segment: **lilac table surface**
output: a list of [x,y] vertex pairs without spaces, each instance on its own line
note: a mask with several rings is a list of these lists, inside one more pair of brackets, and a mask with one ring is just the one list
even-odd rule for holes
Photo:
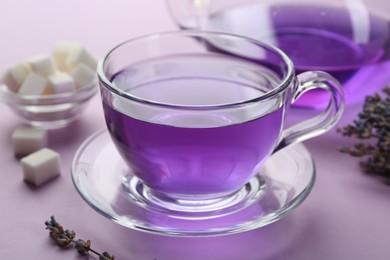
[[[91,102],[80,120],[66,129],[49,132],[49,147],[59,152],[62,158],[62,176],[38,188],[30,186],[23,182],[20,164],[13,156],[10,136],[13,130],[23,124],[5,105],[0,104],[0,176],[0,255],[1,259],[82,259],[75,250],[62,250],[52,244],[44,227],[44,221],[54,214],[63,225],[76,231],[77,237],[92,240],[92,247],[99,251],[107,250],[119,259],[142,260],[209,260],[226,260],[295,259],[299,260],[328,259],[390,259],[390,188],[380,180],[363,174],[359,168],[357,160],[336,151],[339,146],[351,144],[350,140],[342,137],[334,130],[305,144],[314,157],[317,167],[317,179],[313,190],[304,203],[282,220],[261,229],[234,235],[206,238],[181,238],[157,236],[127,229],[107,219],[90,208],[78,194],[72,183],[70,169],[73,156],[80,144],[90,135],[105,125],[98,95]],[[148,0],[140,1],[105,1],[97,0],[39,1],[0,1],[0,31],[2,35],[0,55],[0,70],[28,57],[41,53],[47,53],[58,40],[79,40],[100,58],[109,48],[126,39],[149,33],[176,29],[164,2]],[[339,126],[349,123],[360,109],[360,103],[347,108]],[[87,259],[97,259],[91,256]]]

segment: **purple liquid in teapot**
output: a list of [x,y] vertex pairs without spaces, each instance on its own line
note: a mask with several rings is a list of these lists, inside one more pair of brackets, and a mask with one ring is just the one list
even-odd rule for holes
[[[208,26],[213,30],[230,32],[244,35],[261,40],[276,46],[285,52],[293,62],[297,73],[309,70],[322,70],[330,73],[343,84],[347,103],[353,102],[357,99],[361,99],[365,94],[370,94],[386,85],[390,79],[390,24],[388,20],[372,14],[363,8],[348,9],[323,7],[314,5],[310,6],[288,4],[276,6],[268,6],[259,4],[230,7],[212,15]],[[321,106],[327,101],[327,97],[315,91],[307,94],[297,103],[307,106]]]

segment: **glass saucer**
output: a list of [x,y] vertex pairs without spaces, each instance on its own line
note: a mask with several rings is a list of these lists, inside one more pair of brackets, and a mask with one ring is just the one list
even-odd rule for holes
[[83,199],[93,208],[106,217],[124,226],[137,230],[156,234],[178,236],[210,236],[230,234],[246,231],[261,227],[279,220],[303,202],[310,192],[313,186],[315,178],[315,167],[313,159],[307,149],[301,144],[288,147],[272,155],[254,179],[261,180],[263,193],[244,207],[230,211],[226,214],[215,214],[211,211],[209,217],[195,217],[183,216],[153,209],[146,206],[141,194],[135,194],[129,191],[129,179],[133,176],[120,156],[111,140],[108,132],[104,129],[90,136],[80,147],[73,160],[72,171],[72,176],[75,187]]

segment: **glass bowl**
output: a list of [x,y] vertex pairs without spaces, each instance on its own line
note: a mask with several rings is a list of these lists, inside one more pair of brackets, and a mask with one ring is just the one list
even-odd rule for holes
[[97,82],[97,77],[89,84],[73,92],[48,95],[21,95],[10,91],[6,85],[0,82],[0,100],[9,106],[15,113],[17,115],[27,124],[38,128],[47,129],[55,129],[65,127],[78,118],[88,102],[98,91]]

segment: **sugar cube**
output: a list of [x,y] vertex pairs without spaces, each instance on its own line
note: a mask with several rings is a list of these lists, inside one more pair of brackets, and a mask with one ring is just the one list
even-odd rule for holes
[[13,92],[17,92],[31,70],[31,69],[28,63],[24,62],[20,62],[7,70],[3,78],[3,83],[7,86],[9,90]]
[[21,86],[18,91],[19,94],[26,95],[40,95],[47,94],[48,92],[48,82],[46,78],[36,73],[32,72],[30,72]]
[[81,62],[71,74],[76,84],[76,88],[81,88],[89,84],[94,80],[95,76],[95,71],[94,71],[87,66],[82,63]]
[[37,151],[21,159],[24,180],[34,185],[38,186],[57,176],[61,174],[60,167],[60,157],[58,153],[48,148],[44,148]]
[[23,128],[18,128],[13,132],[12,137],[12,141],[14,152],[16,156],[24,156],[34,152],[46,146],[48,141],[47,134],[45,130],[28,127],[21,127]]
[[79,52],[77,51],[83,48],[83,46],[82,45],[76,42],[59,42],[54,46],[52,54],[53,58],[53,59],[57,68],[62,71],[66,71],[66,60],[70,53],[75,52]]
[[38,74],[42,75],[43,76],[47,76],[54,72],[54,65],[52,60],[50,56],[48,55],[36,55],[38,56],[31,57],[28,61],[31,66],[32,70]]
[[71,92],[75,90],[75,84],[74,80],[69,74],[62,72],[57,72],[49,76],[48,77],[49,85],[53,94],[63,93],[67,93]]
[[78,48],[70,52],[65,61],[66,69],[70,73],[74,71],[79,64],[84,64],[90,68],[91,70],[95,71],[97,66],[97,62],[95,58],[84,48]]

